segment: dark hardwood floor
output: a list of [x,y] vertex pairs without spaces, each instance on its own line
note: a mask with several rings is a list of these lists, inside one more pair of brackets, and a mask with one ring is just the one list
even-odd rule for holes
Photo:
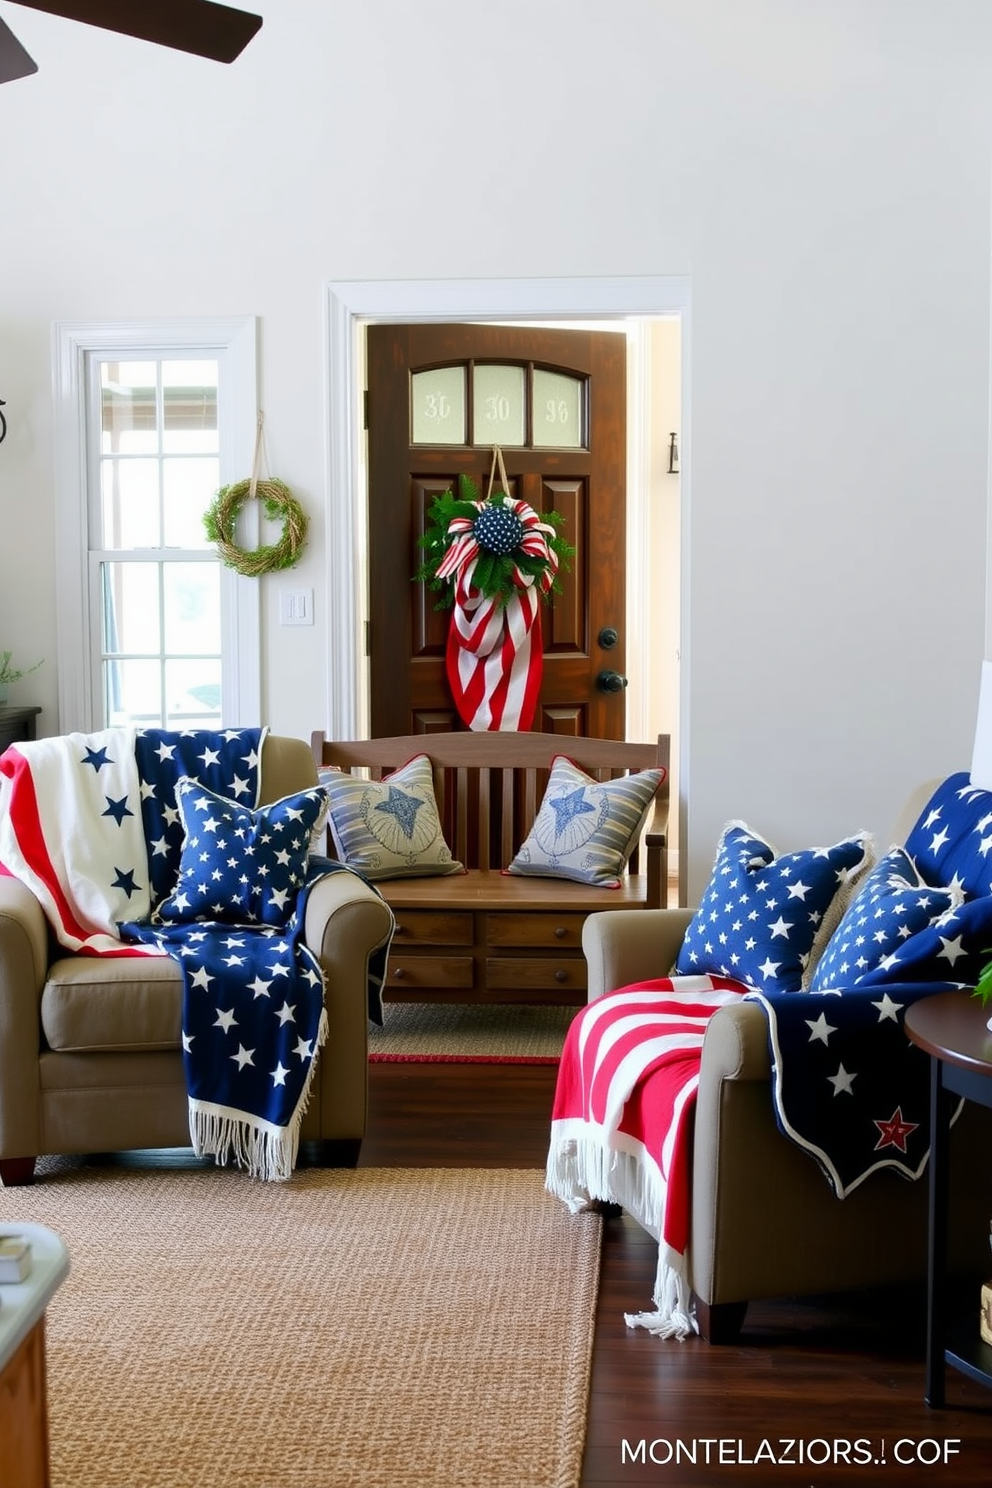
[[[739,1481],[761,1488],[869,1483],[984,1486],[992,1483],[992,1392],[948,1371],[948,1408],[934,1412],[923,1402],[924,1302],[922,1290],[811,1299],[780,1299],[752,1304],[739,1345],[713,1348],[695,1337],[681,1344],[626,1329],[622,1314],[650,1306],[657,1247],[626,1215],[605,1225],[583,1488],[622,1488],[646,1483],[713,1488]],[[361,1165],[544,1167],[554,1067],[374,1063],[371,1067],[370,1126],[361,1157]]]

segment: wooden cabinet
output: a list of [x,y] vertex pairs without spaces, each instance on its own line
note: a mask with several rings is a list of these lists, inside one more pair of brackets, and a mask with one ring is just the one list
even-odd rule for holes
[[12,743],[35,739],[36,717],[42,710],[39,706],[19,707],[0,705],[0,754]]
[[[402,901],[421,898],[428,890],[421,885],[405,890],[390,883],[381,886],[394,909],[396,924],[385,989],[386,1000],[403,1001],[521,1002],[581,1005],[586,1001],[587,976],[581,941],[583,923],[591,910],[618,907],[615,901],[590,904],[589,909],[527,910],[517,905],[431,909]],[[522,894],[526,880],[510,880],[508,888]]]

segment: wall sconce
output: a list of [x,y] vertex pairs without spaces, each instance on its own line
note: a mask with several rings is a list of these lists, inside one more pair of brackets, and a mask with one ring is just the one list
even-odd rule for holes
[[677,434],[673,431],[670,435],[669,458],[668,473],[679,473],[679,452],[677,438]]
[[0,443],[2,443],[7,434],[7,424],[2,410],[5,405],[5,400],[0,399]]

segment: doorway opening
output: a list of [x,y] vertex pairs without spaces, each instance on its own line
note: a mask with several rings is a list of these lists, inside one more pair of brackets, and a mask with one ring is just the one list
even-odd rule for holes
[[327,666],[328,728],[334,738],[362,738],[368,731],[369,689],[364,637],[367,615],[367,480],[363,410],[365,383],[365,328],[373,322],[465,322],[623,330],[628,348],[628,465],[627,738],[648,740],[661,731],[672,735],[672,869],[678,864],[678,842],[685,825],[686,736],[683,724],[687,652],[682,595],[682,555],[685,550],[689,440],[689,281],[682,277],[570,280],[418,281],[350,281],[325,284],[328,503],[326,549],[329,637]]

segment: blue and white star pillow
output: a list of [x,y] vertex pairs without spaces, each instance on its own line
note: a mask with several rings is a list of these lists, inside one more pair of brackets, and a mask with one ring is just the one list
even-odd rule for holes
[[949,978],[961,986],[975,986],[992,949],[992,792],[972,786],[968,772],[958,772],[941,781],[907,838],[905,846],[923,879],[932,886],[964,889],[965,901],[955,911],[949,926],[950,971],[944,970],[939,979]]
[[965,901],[961,886],[933,887],[924,881],[904,847],[892,847],[867,877],[815,967],[809,990],[823,992],[917,980],[939,981],[956,979],[953,968],[961,953],[954,927],[955,912]]
[[775,849],[743,822],[729,822],[722,833],[710,882],[685,936],[674,968],[678,975],[708,974],[730,977],[759,990],[796,991],[802,990],[860,878],[871,867],[874,857],[871,835],[863,831],[830,847],[777,854]]
[[254,727],[240,729],[175,731],[149,728],[136,731],[135,754],[140,780],[141,815],[147,840],[152,906],[175,889],[180,864],[183,839],[183,826],[176,799],[177,781],[186,775],[216,793],[254,809],[258,802],[263,744],[267,729]]
[[311,836],[327,807],[326,793],[318,786],[254,810],[218,795],[188,776],[177,781],[176,798],[185,833],[176,888],[153,912],[153,923],[187,923],[191,921],[216,921],[251,926],[283,926],[293,916],[299,891],[306,878]]
[[511,874],[562,878],[609,888],[617,887],[666,773],[662,767],[643,770],[609,781],[598,782],[564,754],[554,758],[543,800],[528,836],[506,870]]

